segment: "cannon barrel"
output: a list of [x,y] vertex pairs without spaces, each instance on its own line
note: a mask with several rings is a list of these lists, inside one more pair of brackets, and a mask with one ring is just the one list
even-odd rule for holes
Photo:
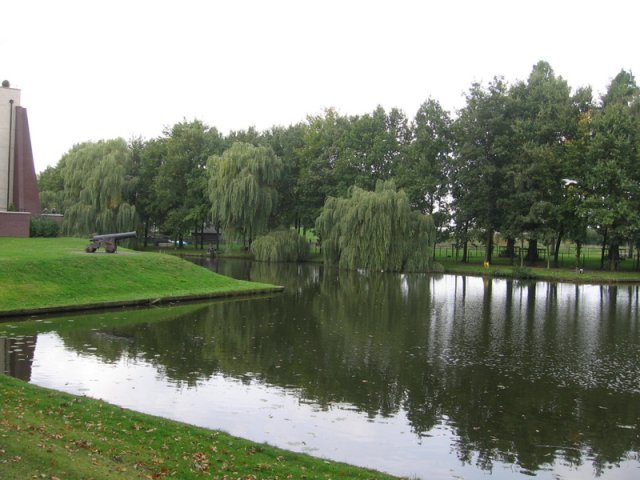
[[117,241],[119,240],[136,237],[136,232],[132,231],[133,232],[115,233],[109,234],[95,235],[90,238],[90,244],[84,249],[88,253],[94,253],[99,248],[104,248],[107,253],[115,253],[117,249]]
[[116,233],[109,234],[95,235],[90,238],[91,241],[98,240],[107,240],[105,239],[119,240],[129,238],[133,238],[137,235],[135,231],[130,232]]

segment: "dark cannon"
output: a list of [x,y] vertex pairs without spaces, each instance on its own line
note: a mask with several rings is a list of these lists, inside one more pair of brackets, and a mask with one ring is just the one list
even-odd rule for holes
[[115,253],[117,249],[117,241],[122,239],[135,238],[137,233],[133,230],[132,232],[116,233],[111,234],[95,235],[90,238],[91,243],[84,249],[88,253],[94,253],[99,248],[104,248],[107,253]]

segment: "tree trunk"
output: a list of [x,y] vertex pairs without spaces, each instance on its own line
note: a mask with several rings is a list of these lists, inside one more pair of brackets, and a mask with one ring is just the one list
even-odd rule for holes
[[605,228],[602,245],[601,254],[600,266],[600,270],[604,270],[605,251],[607,242],[607,238],[608,234],[607,229]]
[[485,261],[485,262],[490,263],[491,263],[492,259],[493,241],[493,233],[494,233],[492,229],[491,229],[487,231],[486,240]]
[[559,252],[563,235],[563,231],[561,230],[558,234],[558,235],[555,246],[554,257],[554,268],[558,268],[559,264]]
[[549,269],[550,269],[551,254],[550,249],[550,243],[548,240],[546,243],[545,241],[546,255],[546,268]]
[[537,252],[538,243],[537,239],[532,239],[528,240],[528,248],[526,260],[527,260],[528,264],[533,265],[537,262],[539,258],[538,255],[538,250]]
[[614,271],[617,270],[618,264],[620,260],[619,245],[615,244],[611,244],[609,247],[608,256],[608,262],[609,262],[608,266],[610,271]]
[[510,259],[510,264],[513,265],[515,257],[515,238],[511,237],[510,237],[508,238],[507,239],[506,254]]
[[524,254],[523,256],[524,248],[524,239],[521,238],[520,253],[519,251],[520,259],[520,267],[522,268],[524,265]]
[[149,223],[147,218],[144,223],[144,242],[143,244],[145,248],[148,246],[148,237]]
[[462,233],[462,238],[463,242],[462,245],[463,249],[463,253],[461,261],[463,263],[468,263],[468,222],[465,222],[464,225]]
[[[576,268],[581,268],[580,265],[580,261],[582,244],[580,241],[576,241]],[[584,265],[581,267],[584,268]]]

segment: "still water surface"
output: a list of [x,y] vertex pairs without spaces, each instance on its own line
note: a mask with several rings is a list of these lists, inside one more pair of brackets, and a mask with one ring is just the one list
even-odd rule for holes
[[272,265],[239,261],[206,262],[207,267],[229,276],[284,285],[286,293],[262,298],[88,314],[0,324],[0,368],[38,385],[99,398],[129,408],[228,432],[257,441],[406,476],[430,479],[522,478],[533,475],[546,479],[640,479],[640,343],[639,294],[637,286],[585,286],[466,277],[337,272],[314,265]]

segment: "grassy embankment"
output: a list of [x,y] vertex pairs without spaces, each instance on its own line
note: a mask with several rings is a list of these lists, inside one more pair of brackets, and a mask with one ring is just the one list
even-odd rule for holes
[[563,253],[560,257],[559,267],[547,268],[546,259],[541,259],[534,266],[526,265],[520,268],[520,262],[517,258],[513,260],[495,255],[492,264],[488,267],[483,267],[483,251],[476,251],[474,255],[470,257],[467,263],[462,263],[452,258],[450,249],[444,248],[436,248],[436,259],[443,267],[446,273],[469,275],[481,275],[497,277],[544,280],[562,282],[587,283],[595,284],[606,283],[640,283],[640,273],[635,269],[634,260],[626,259],[620,263],[617,272],[600,268],[600,248],[585,248],[580,263],[581,271],[576,268],[575,253]]
[[0,476],[3,480],[42,479],[54,480],[95,479],[154,479],[175,478],[184,480],[205,478],[222,479],[339,479],[390,479],[394,477],[375,472],[285,451],[236,438],[220,432],[203,429],[138,413],[112,406],[103,402],[52,391],[33,386],[0,374]]
[[137,252],[120,248],[116,254],[108,254],[101,250],[93,254],[84,253],[87,240],[70,238],[40,239],[0,238],[0,315],[20,311],[28,312],[66,307],[91,306],[105,306],[115,302],[155,301],[160,299],[223,295],[271,291],[273,286],[242,281],[225,277],[170,255]]

